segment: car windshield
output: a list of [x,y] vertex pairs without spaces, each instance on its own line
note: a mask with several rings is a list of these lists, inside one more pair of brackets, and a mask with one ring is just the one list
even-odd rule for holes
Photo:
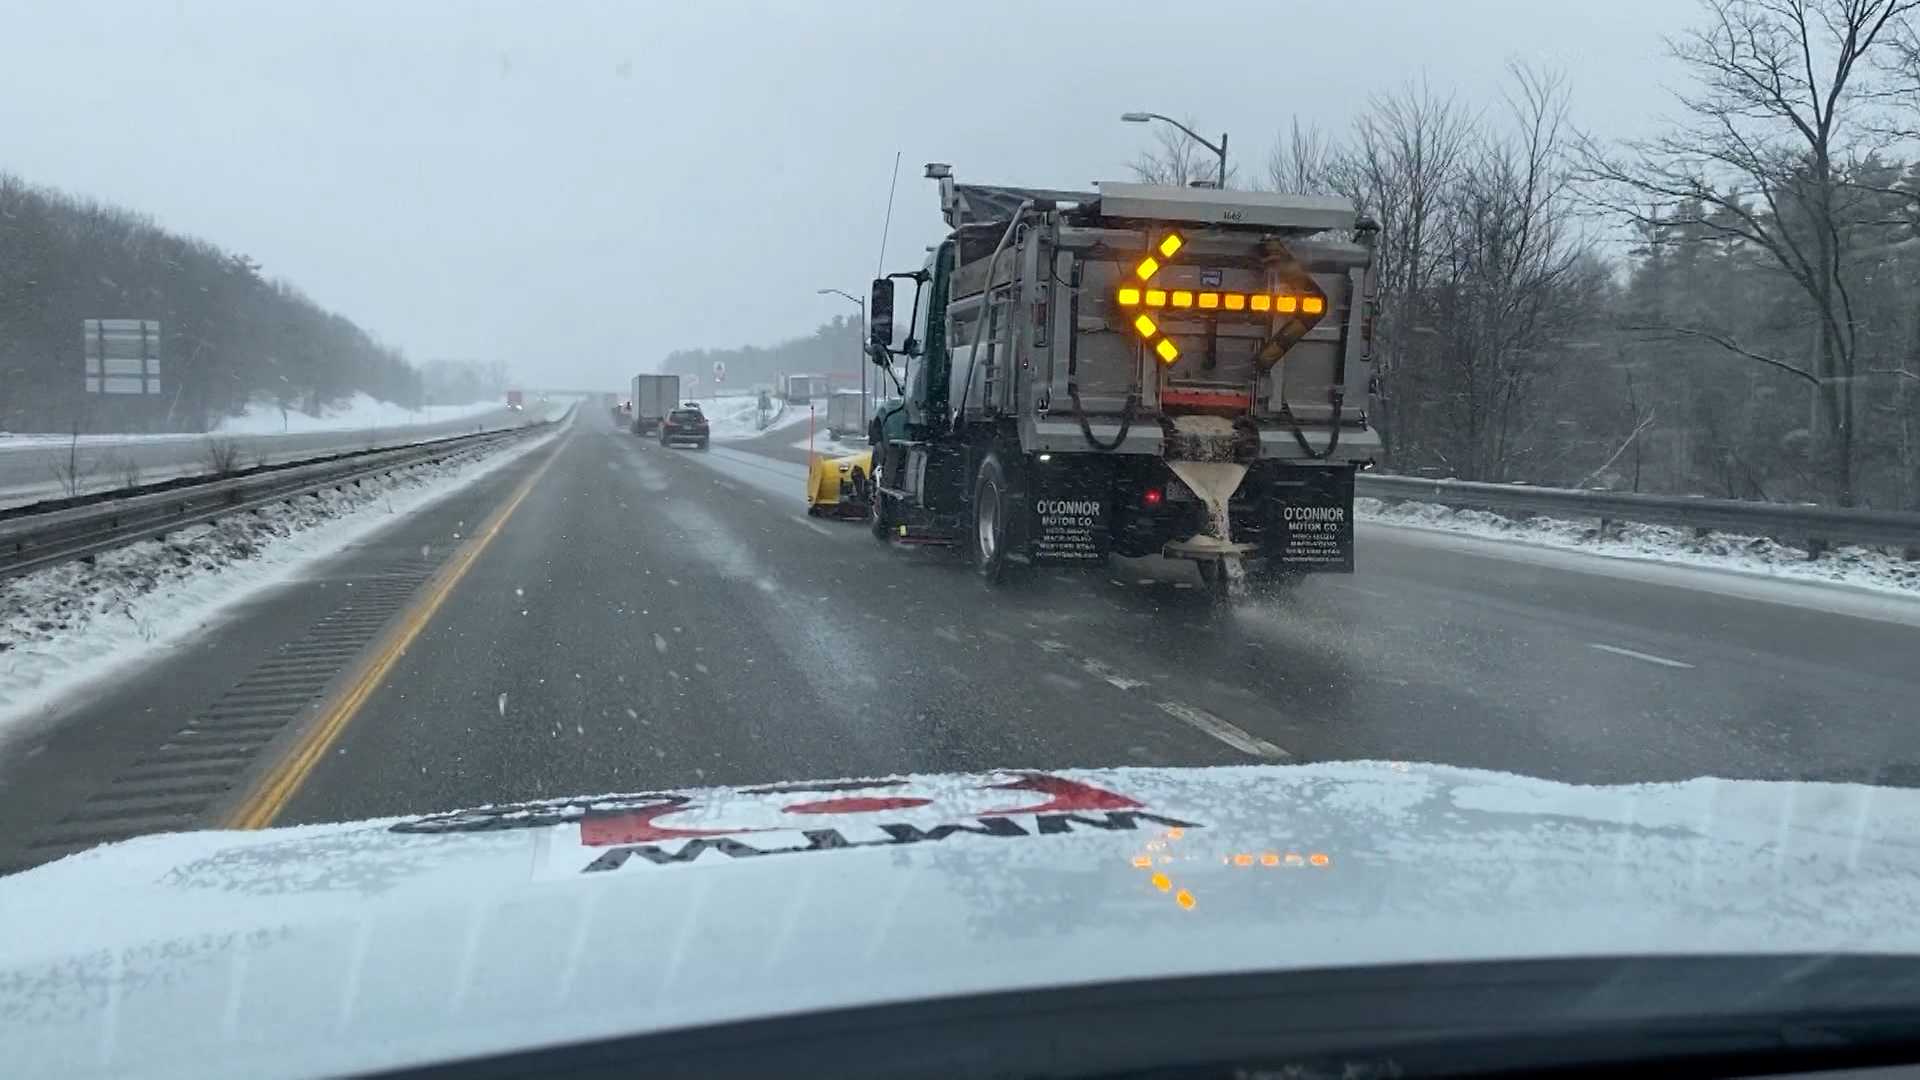
[[[1626,0],[1610,3],[1116,5],[312,3],[8,0],[0,26],[0,672],[0,1042],[24,1074],[364,1073],[526,1047],[978,994],[1200,978],[1548,960],[1917,956],[1920,951],[1920,352],[1920,0]],[[1808,993],[1808,982],[1745,969],[1668,984]],[[1680,1009],[1595,976],[1593,999]],[[1116,1031],[1190,1034],[1177,1012]],[[1865,980],[1915,1010],[1902,979]]]

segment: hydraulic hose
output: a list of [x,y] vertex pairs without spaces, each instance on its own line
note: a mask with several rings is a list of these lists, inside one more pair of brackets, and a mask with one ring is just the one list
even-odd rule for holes
[[1130,391],[1124,404],[1117,433],[1110,443],[1103,443],[1095,437],[1080,400],[1076,381],[1070,376],[1067,389],[1073,408],[1073,412],[1086,442],[1097,450],[1110,451],[1117,449],[1124,441],[1129,433],[1139,399],[1137,392]]
[[1339,443],[1343,418],[1344,387],[1336,385],[1329,389],[1329,402],[1332,407],[1331,430],[1329,441],[1323,450],[1316,452],[1309,444],[1298,420],[1291,411],[1282,392],[1280,404],[1280,413],[1304,454],[1311,460],[1325,460],[1335,452]]

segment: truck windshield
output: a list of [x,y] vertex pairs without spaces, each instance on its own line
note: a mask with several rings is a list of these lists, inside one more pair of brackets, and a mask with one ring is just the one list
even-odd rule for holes
[[[931,304],[932,290],[929,283],[921,283],[915,290],[915,300],[911,331],[911,340],[914,345],[915,355],[924,355],[929,328],[929,309]],[[930,277],[936,269],[937,256],[927,260],[925,270]]]

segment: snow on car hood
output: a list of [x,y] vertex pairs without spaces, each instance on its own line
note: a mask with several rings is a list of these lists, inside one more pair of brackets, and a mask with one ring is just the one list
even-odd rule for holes
[[1402,762],[1278,767],[991,773],[617,795],[332,826],[154,836],[103,848],[0,880],[0,1041],[13,1074],[320,1075],[752,1017],[974,992],[1174,975],[1394,962],[1672,952],[1920,952],[1920,792],[1849,785],[1714,780],[1599,788]]

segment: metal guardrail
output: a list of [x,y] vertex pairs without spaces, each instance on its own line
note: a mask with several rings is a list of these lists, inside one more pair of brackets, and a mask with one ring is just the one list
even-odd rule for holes
[[1656,495],[1484,483],[1361,473],[1356,479],[1357,496],[1424,502],[1503,513],[1535,514],[1558,518],[1595,518],[1605,522],[1624,521],[1775,538],[1808,544],[1815,553],[1834,543],[1898,548],[1910,553],[1920,549],[1920,513],[1847,509],[1809,505],[1752,502],[1701,497]]
[[400,468],[451,458],[546,430],[560,421],[552,418],[521,427],[442,438],[395,448],[337,454],[246,470],[233,476],[164,482],[69,506],[62,500],[41,511],[32,506],[16,508],[0,524],[0,579],[99,553],[221,517],[365,479]]

